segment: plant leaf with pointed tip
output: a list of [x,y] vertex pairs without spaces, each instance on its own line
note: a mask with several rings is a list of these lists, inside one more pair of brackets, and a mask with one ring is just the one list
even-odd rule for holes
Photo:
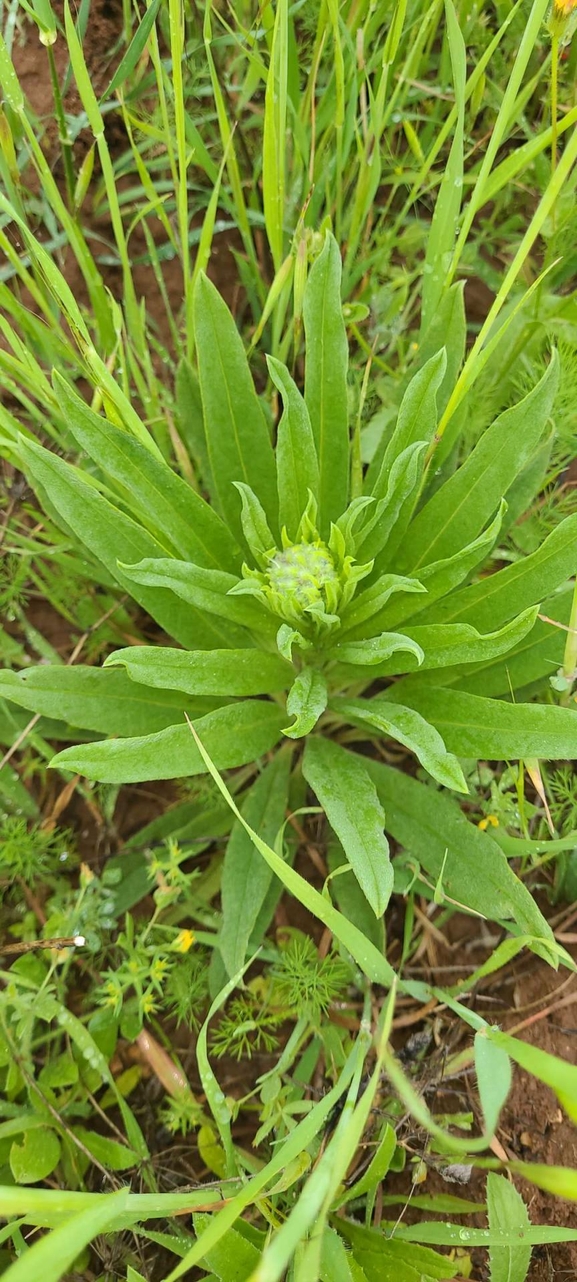
[[433,496],[415,518],[399,555],[398,572],[416,573],[420,567],[438,559],[449,557],[476,538],[485,524],[494,514],[501,500],[532,455],[546,427],[557,389],[559,376],[559,358],[553,353],[550,364],[540,381],[522,401],[502,414],[484,433],[466,461]]
[[137,523],[112,504],[84,479],[80,471],[32,440],[19,443],[19,454],[23,469],[33,485],[38,485],[66,524],[104,565],[116,581],[133,596],[164,629],[171,636],[185,646],[200,645],[207,648],[219,643],[219,634],[205,614],[195,609],[186,611],[165,588],[156,586],[151,590],[143,585],[139,587],[119,568],[118,558],[136,562],[142,559],[163,557],[167,551]]
[[515,875],[499,845],[490,836],[468,821],[455,800],[397,770],[368,759],[365,764],[386,810],[386,829],[425,870],[434,884],[442,876],[443,892],[453,900],[492,920],[513,919],[523,934],[544,940],[543,949],[536,949],[551,962],[553,955],[546,945],[554,940],[553,934],[529,891]]
[[412,709],[390,704],[376,698],[369,700],[345,698],[334,698],[330,704],[345,719],[362,726],[370,727],[382,735],[389,736],[401,743],[414,753],[425,769],[440,783],[459,792],[468,793],[468,788],[461,767],[456,757],[447,751],[442,738],[437,730]]
[[306,508],[310,492],[318,500],[319,488],[319,468],[314,438],[307,405],[285,365],[271,356],[267,356],[267,363],[271,379],[282,396],[283,411],[277,430],[276,458],[278,478],[279,510],[279,523],[281,528],[286,527],[289,537],[295,539],[302,515]]
[[288,688],[295,671],[277,655],[255,649],[195,651],[187,651],[157,646],[132,646],[113,652],[105,661],[104,668],[123,665],[132,681],[144,684],[151,688],[176,690],[193,695],[211,695],[246,696],[272,693]]
[[174,690],[166,689],[163,693],[137,685],[124,671],[100,669],[79,665],[42,665],[17,671],[0,670],[0,693],[21,707],[78,728],[113,735],[138,735],[152,733],[181,722],[184,707],[191,716],[201,716],[210,710],[215,701],[188,699]]
[[[537,618],[538,606],[534,606],[497,631],[482,635],[470,624],[427,624],[408,628],[406,633],[418,646],[425,657],[420,665],[410,657],[403,662],[403,671],[414,671],[418,665],[421,671],[453,667],[457,665],[482,662],[507,653],[531,631]],[[396,662],[389,671],[400,672],[399,666]],[[383,676],[388,672],[385,663],[380,671]]]
[[303,762],[303,774],[324,808],[328,821],[341,842],[348,861],[366,897],[378,918],[384,913],[392,891],[393,877],[387,840],[384,834],[385,816],[373,783],[366,771],[364,760],[329,740],[314,736],[307,741]]
[[349,480],[349,438],[347,388],[348,345],[341,304],[341,260],[338,246],[333,236],[328,232],[322,251],[311,268],[305,291],[303,309],[306,344],[305,400],[310,416],[319,466],[319,514],[321,533],[328,536],[331,521],[335,521],[347,507]]
[[484,1029],[475,1034],[474,1045],[475,1067],[480,1100],[485,1122],[485,1129],[488,1135],[494,1136],[501,1112],[511,1088],[512,1080],[511,1064],[506,1052],[485,1036]]
[[228,639],[230,646],[242,646],[243,640],[250,646],[250,636],[242,630],[247,628],[270,635],[274,634],[276,623],[261,605],[244,596],[230,594],[238,582],[234,575],[212,570],[173,558],[145,558],[137,563],[122,565],[123,574],[132,582],[161,587],[168,590],[183,600],[198,608],[227,621],[226,626],[217,624],[221,644]]
[[269,527],[262,504],[251,488],[243,482],[233,482],[240,496],[242,505],[241,516],[241,522],[244,535],[247,544],[254,557],[261,563],[265,555],[275,550],[275,541]]
[[[237,819],[233,825],[224,859],[221,886],[223,921],[219,938],[219,947],[228,973],[231,977],[242,968],[251,936],[274,875],[256,848],[244,826]],[[248,824],[257,830],[269,845],[274,846],[286,814],[291,763],[291,750],[288,745],[278,752],[258,777],[247,794],[242,806],[242,813]],[[253,946],[258,947],[260,941],[252,940]]]
[[[506,1177],[490,1171],[487,1176],[487,1198],[489,1226],[491,1231],[506,1231],[514,1225],[527,1229],[531,1227],[527,1209],[524,1201],[512,1182]],[[531,1245],[520,1243],[514,1246],[490,1246],[489,1253],[491,1271],[490,1282],[525,1282],[528,1273],[531,1257]]]
[[303,737],[311,731],[326,708],[328,698],[327,685],[324,675],[317,669],[304,667],[297,675],[287,697],[287,712],[296,719],[293,723],[284,729],[284,733],[287,737],[295,739]]
[[211,471],[220,506],[230,528],[237,534],[242,534],[237,495],[234,489],[234,482],[243,481],[257,494],[274,529],[276,522],[276,471],[273,452],[266,420],[255,390],[241,338],[228,308],[215,287],[204,274],[200,273],[196,285],[194,303],[194,325],[200,387]]
[[[185,723],[144,737],[105,740],[95,743],[67,748],[52,759],[50,766],[79,773],[97,781],[115,783],[191,777],[205,772],[205,765],[188,727]],[[247,700],[215,710],[194,722],[220,769],[227,769],[252,762],[273,748],[280,738],[286,713],[275,704],[257,700]]]
[[214,510],[164,462],[158,459],[133,435],[116,427],[91,409],[56,371],[53,376],[54,386],[68,426],[75,439],[118,489],[123,500],[141,522],[155,533],[155,528],[171,541],[175,553],[186,559],[219,569],[233,570],[240,567],[240,551],[228,529]]
[[363,666],[375,666],[383,663],[390,658],[392,654],[399,652],[407,652],[413,654],[418,662],[422,661],[423,653],[418,644],[403,634],[390,632],[385,632],[380,635],[357,641],[343,642],[335,646],[332,651],[332,656],[340,662],[348,665]]
[[403,678],[383,697],[413,707],[439,730],[448,748],[459,756],[487,760],[516,760],[532,757],[542,759],[577,759],[577,711],[567,708],[527,704],[515,704],[479,697],[451,687],[435,688],[416,678]]

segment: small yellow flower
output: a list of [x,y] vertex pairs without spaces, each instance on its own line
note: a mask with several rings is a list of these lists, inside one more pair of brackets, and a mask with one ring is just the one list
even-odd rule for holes
[[553,6],[555,15],[562,18],[566,18],[570,16],[573,11],[577,8],[577,0],[554,0],[554,4]]
[[489,826],[495,827],[495,828],[499,826],[499,820],[497,816],[493,814],[489,814],[483,819],[478,823],[478,828],[483,831],[486,831]]
[[171,950],[182,953],[187,953],[191,947],[195,940],[194,932],[189,929],[183,929],[178,934],[172,943]]

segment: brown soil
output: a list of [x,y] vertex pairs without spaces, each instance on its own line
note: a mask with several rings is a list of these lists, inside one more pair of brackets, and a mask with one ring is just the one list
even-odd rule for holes
[[[509,1029],[534,1014],[536,1020],[519,1033],[525,1040],[574,1064],[577,1051],[577,1004],[555,1011],[555,993],[566,977],[566,971],[558,975],[535,958],[525,956],[477,994],[478,1008],[485,1015],[490,1008],[496,1022]],[[577,1132],[558,1107],[554,1094],[526,1073],[516,1069],[511,1096],[504,1111],[498,1138],[510,1158],[573,1167],[577,1166]],[[58,180],[62,178],[58,134],[51,120],[52,95],[44,46],[37,40],[33,26],[26,25],[23,38],[15,41],[14,58],[20,81],[45,133],[44,139]],[[115,46],[122,20],[121,0],[93,0],[85,48],[90,72],[97,92],[106,86],[114,61],[102,54]],[[175,794],[172,786],[150,785],[123,790],[116,813],[117,835],[121,841],[162,811]],[[470,941],[471,919],[462,916],[452,923],[454,946],[448,952],[436,943],[429,954],[430,977],[439,980],[441,966],[478,965],[487,954],[487,948],[472,952]],[[577,1277],[577,1244],[535,1249],[529,1275],[532,1282],[556,1282]],[[105,839],[92,812],[76,797],[59,820],[75,824],[81,849],[91,862],[110,850],[110,833]],[[533,1223],[577,1227],[576,1205],[552,1197],[520,1181]],[[237,241],[221,236],[216,238],[210,266],[211,275],[231,306],[237,301],[238,277],[232,251]],[[169,346],[169,331],[163,306],[151,269],[139,264],[135,269],[136,293],[144,298],[161,340]],[[165,263],[165,278],[170,303],[178,312],[182,299],[182,278],[179,265],[175,260]],[[487,310],[486,287],[471,282],[466,292],[468,307],[474,321],[483,319]],[[51,610],[43,613],[41,628],[59,649],[65,649],[69,635]],[[85,299],[84,283],[70,254],[65,259],[68,281],[80,302]],[[108,119],[107,130],[111,147],[120,149],[124,144],[121,122]],[[240,1080],[241,1069],[231,1066],[230,1078],[223,1086],[233,1094],[245,1092],[246,1084]],[[482,1199],[484,1176],[477,1171],[462,1195]],[[476,1252],[473,1277],[484,1282],[489,1276],[484,1252]],[[64,40],[58,39],[55,48],[56,65],[61,75],[67,62]],[[432,1171],[424,1190],[454,1191]],[[105,268],[105,280],[113,293],[118,293],[119,273],[113,268]],[[70,113],[80,109],[75,87],[70,88],[65,106]],[[451,1041],[457,1029],[449,1018],[437,1034]],[[83,155],[90,141],[82,134],[75,144],[76,155]],[[143,252],[143,240],[136,236],[131,247],[136,258]],[[290,908],[290,920],[303,926],[297,905]],[[193,1047],[185,1047],[178,1038],[183,1061],[189,1061]],[[406,1175],[399,1177],[399,1187],[409,1194],[410,1183]],[[565,998],[576,991],[573,979],[559,996]],[[98,218],[91,225],[105,235],[107,229]],[[171,1142],[171,1155],[178,1169],[177,1144]],[[474,1105],[473,1077],[467,1085]],[[40,611],[36,605],[34,623],[38,627]],[[550,1006],[554,1008],[542,1019],[539,1013]],[[280,910],[278,925],[287,919]]]

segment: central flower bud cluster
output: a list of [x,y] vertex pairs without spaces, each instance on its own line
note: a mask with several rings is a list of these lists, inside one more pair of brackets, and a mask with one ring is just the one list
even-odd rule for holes
[[291,608],[291,613],[300,613],[317,604],[327,607],[330,599],[332,609],[340,584],[340,578],[329,549],[320,541],[309,543],[298,543],[276,553],[269,564],[267,577],[271,591]]

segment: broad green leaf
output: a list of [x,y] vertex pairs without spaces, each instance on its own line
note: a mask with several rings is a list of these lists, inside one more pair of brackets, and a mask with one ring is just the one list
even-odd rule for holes
[[322,672],[313,668],[304,667],[295,678],[287,698],[287,712],[291,717],[295,717],[295,721],[283,730],[287,737],[295,739],[303,737],[311,731],[326,708],[328,696],[326,680]]
[[100,1234],[113,1230],[122,1219],[130,1197],[128,1190],[124,1189],[114,1194],[92,1195],[90,1204],[86,1209],[67,1215],[66,1220],[51,1232],[40,1237],[4,1273],[5,1282],[53,1282],[60,1282],[70,1270],[85,1247]]
[[101,469],[105,477],[116,486],[122,499],[139,521],[156,534],[169,540],[175,554],[202,565],[231,570],[240,567],[240,550],[220,517],[192,488],[129,433],[114,426],[106,419],[92,411],[59,374],[54,373],[54,387],[68,426],[80,446]]
[[445,786],[464,793],[468,792],[466,781],[457,758],[447,751],[439,732],[412,709],[385,703],[377,697],[370,700],[345,698],[334,698],[330,705],[346,720],[397,740],[413,752],[422,765],[437,781]]
[[[508,1229],[514,1225],[527,1229],[531,1226],[525,1202],[514,1186],[506,1177],[490,1172],[487,1176],[487,1196],[489,1227],[491,1231]],[[531,1256],[531,1247],[521,1244],[513,1247],[490,1246],[489,1253],[491,1273],[489,1282],[525,1282],[528,1272]]]
[[329,740],[314,736],[308,740],[303,761],[303,773],[325,811],[329,823],[338,837],[353,871],[376,916],[382,916],[389,900],[393,882],[388,843],[384,834],[385,815],[372,782],[366,771],[364,760]]
[[482,634],[469,624],[426,624],[407,628],[406,634],[418,647],[424,657],[420,666],[412,656],[399,660],[388,661],[379,669],[381,674],[415,671],[418,666],[422,671],[448,668],[460,664],[477,663],[494,658],[508,652],[531,631],[537,617],[538,606],[533,606],[499,630],[488,634]]
[[[202,1258],[207,1268],[211,1269],[220,1282],[248,1282],[258,1264],[262,1252],[235,1229],[231,1227],[218,1243],[210,1248]],[[197,1213],[193,1217],[193,1224],[200,1246],[202,1246],[203,1230],[210,1225],[213,1216]]]
[[455,684],[457,688],[488,697],[503,696],[510,697],[511,691],[522,691],[525,686],[533,690],[537,684],[547,685],[549,677],[553,676],[563,663],[567,632],[561,627],[556,627],[554,622],[546,622],[544,617],[565,625],[569,624],[573,594],[573,587],[543,603],[541,613],[543,617],[538,619],[530,633],[503,658],[498,658],[483,665],[476,665],[469,670],[464,669],[462,675],[456,674]]
[[[244,826],[237,820],[233,826],[224,859],[221,888],[223,921],[218,945],[228,973],[232,977],[244,964],[249,941],[274,875],[256,849]],[[291,758],[291,750],[287,748],[278,752],[259,776],[247,795],[242,807],[242,813],[248,824],[258,830],[267,843],[274,846],[286,816]]]
[[155,587],[174,594],[196,608],[200,612],[207,612],[227,621],[226,626],[214,624],[214,631],[218,629],[219,645],[225,644],[228,637],[230,646],[241,645],[244,638],[249,645],[251,639],[240,629],[247,628],[270,635],[275,635],[277,624],[262,606],[246,596],[232,595],[231,590],[239,582],[236,577],[221,571],[209,570],[197,565],[172,558],[146,558],[136,563],[121,565],[122,572],[128,581]]
[[573,759],[577,757],[577,711],[562,707],[507,703],[470,694],[452,687],[435,688],[416,678],[406,678],[388,691],[384,697],[412,707],[439,730],[448,749],[463,757],[490,760],[516,760],[529,758],[550,759]]
[[340,662],[348,665],[363,666],[375,666],[380,665],[390,658],[392,654],[399,652],[407,652],[415,656],[417,662],[421,662],[424,656],[419,646],[404,634],[385,632],[380,635],[357,641],[343,642],[335,646],[332,651],[332,656]]
[[400,407],[396,425],[386,450],[380,476],[372,492],[381,495],[383,488],[381,477],[385,477],[389,474],[393,464],[408,447],[423,441],[430,445],[437,426],[437,393],[445,375],[447,366],[447,352],[442,346],[412,377],[405,391]]
[[[52,759],[51,766],[76,772],[98,781],[116,783],[187,777],[205,772],[205,766],[187,724],[173,726],[156,734],[133,738],[107,740],[65,749]],[[195,721],[199,734],[221,769],[228,769],[251,762],[273,748],[280,736],[286,713],[275,704],[262,701],[247,700],[214,711]]]
[[112,671],[81,666],[47,665],[25,669],[19,672],[7,670],[0,671],[0,692],[20,706],[79,728],[114,735],[139,735],[153,733],[181,721],[184,708],[191,715],[201,716],[214,706],[214,700],[186,700],[174,689],[161,694],[139,686],[120,670]]
[[[287,688],[293,679],[294,669],[277,655],[256,649],[193,651],[187,651],[158,646],[134,646],[115,651],[105,660],[105,668],[122,665],[133,682],[142,683],[148,687],[182,691],[187,694],[201,696],[217,695],[246,696],[273,693]],[[0,689],[2,677],[0,672]]]
[[553,935],[530,893],[514,873],[498,844],[466,819],[456,801],[394,769],[378,762],[367,760],[366,764],[386,812],[386,829],[426,872],[434,887],[439,881],[443,894],[450,900],[493,920],[513,919],[523,933],[553,942]]
[[195,332],[199,377],[210,466],[220,507],[230,527],[237,536],[241,535],[240,502],[233,482],[244,482],[252,488],[262,503],[272,527],[276,528],[276,471],[273,452],[266,420],[254,388],[242,341],[230,312],[214,285],[201,273],[198,278],[194,298]]
[[577,1066],[534,1046],[502,1032],[496,1028],[491,1028],[487,1034],[495,1045],[505,1052],[523,1068],[551,1088],[555,1093],[560,1103],[574,1122],[577,1122]]
[[307,405],[284,364],[268,355],[267,363],[271,379],[282,396],[283,412],[277,430],[276,457],[278,480],[279,510],[279,521],[281,528],[285,527],[290,538],[295,538],[301,518],[307,506],[310,491],[318,500],[319,486],[319,468],[314,439]]
[[568,517],[557,526],[537,551],[461,590],[427,610],[423,617],[428,622],[468,622],[479,628],[497,628],[519,612],[550,597],[553,591],[565,583],[577,570],[577,514]]
[[19,453],[25,473],[48,499],[69,528],[106,567],[116,581],[138,601],[168,634],[185,646],[209,647],[223,643],[212,623],[197,610],[184,610],[171,593],[162,588],[136,588],[133,580],[129,579],[118,566],[118,559],[137,562],[144,558],[162,557],[166,551],[144,529],[114,506],[83,478],[79,471],[54,454],[28,439],[19,443]]
[[485,1130],[488,1135],[494,1136],[498,1123],[500,1114],[508,1096],[512,1082],[511,1064],[507,1053],[485,1036],[484,1029],[475,1034],[474,1045],[475,1067],[479,1095],[485,1123]]
[[305,397],[316,445],[319,468],[319,513],[321,533],[327,536],[331,522],[341,516],[347,505],[349,481],[349,437],[347,387],[348,347],[341,302],[341,260],[338,246],[332,234],[327,234],[323,250],[311,268],[304,296],[304,322],[306,341]]
[[484,434],[465,462],[433,496],[421,510],[411,526],[399,555],[398,571],[414,573],[420,567],[438,559],[449,557],[476,538],[487,521],[491,518],[517,476],[531,457],[546,427],[557,389],[559,376],[559,358],[553,353],[549,366],[541,380],[523,400],[503,413]]
[[26,1131],[21,1145],[15,1142],[10,1146],[9,1161],[13,1177],[17,1184],[30,1184],[46,1179],[54,1170],[60,1160],[61,1146],[57,1133],[45,1126]]
[[339,1217],[335,1224],[339,1232],[352,1249],[353,1255],[363,1269],[368,1282],[422,1282],[422,1279],[449,1279],[455,1277],[459,1265],[445,1256],[441,1256],[428,1248],[401,1241],[397,1238],[386,1238],[383,1233]]

